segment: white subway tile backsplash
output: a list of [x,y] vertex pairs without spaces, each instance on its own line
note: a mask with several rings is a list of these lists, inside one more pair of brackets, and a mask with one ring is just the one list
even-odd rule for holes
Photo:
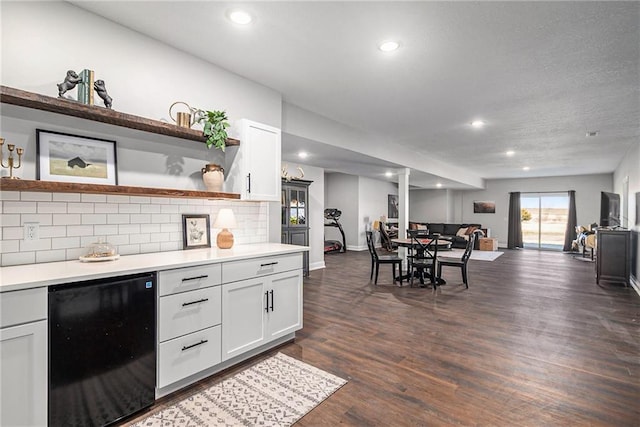
[[20,223],[20,214],[0,214],[0,227],[10,227],[22,225]]
[[130,237],[130,243],[133,244],[139,244],[150,243],[150,235],[148,234],[131,234]]
[[73,202],[75,203],[68,203],[67,206],[67,212],[70,213],[94,213],[94,204],[90,203],[77,203]]
[[145,244],[140,244],[140,253],[149,253],[160,252],[161,248],[159,243],[147,243]]
[[50,250],[40,251],[36,252],[36,263],[38,263],[64,261],[66,256],[66,252],[63,248],[59,250]]
[[16,201],[20,200],[20,192],[14,191],[0,191],[0,200],[4,201],[7,200],[11,200]]
[[51,238],[51,249],[59,249],[80,248],[80,237],[65,237],[63,238]]
[[123,224],[118,226],[118,234],[123,235],[128,234],[126,235],[136,234],[140,233],[140,225],[138,224]]
[[81,225],[81,214],[53,214],[53,225]]
[[147,224],[151,223],[151,214],[131,214],[130,217],[130,223],[135,224]]
[[67,226],[67,235],[68,237],[79,236],[93,236],[94,234],[94,226],[92,225],[80,225],[78,226]]
[[52,199],[52,193],[46,192],[21,192],[20,195],[20,200],[25,201],[51,201]]
[[67,203],[63,202],[38,202],[37,207],[37,213],[67,213]]
[[19,244],[20,240],[13,240],[3,239],[0,243],[0,253],[8,253],[19,252],[20,247]]
[[54,202],[58,201],[61,202],[80,202],[81,200],[81,195],[78,193],[52,193]]
[[108,224],[110,225],[94,225],[94,231],[97,236],[103,236],[107,235],[116,234],[118,233],[118,225],[112,224]]
[[129,196],[121,195],[107,195],[107,203],[130,203],[130,198]]
[[67,236],[66,232],[67,228],[66,226],[40,226],[39,228],[40,238],[62,237],[66,237]]
[[119,206],[119,213],[138,214],[140,213],[141,209],[139,204],[123,204],[121,203],[117,206]]
[[130,198],[130,203],[143,204],[147,204],[151,203],[151,197],[143,196],[129,196]]
[[108,214],[107,219],[107,223],[110,224],[129,224],[130,222],[130,215],[128,214]]
[[37,213],[37,202],[9,201],[3,201],[3,213],[17,213],[21,214],[26,213]]
[[107,222],[107,215],[105,214],[82,214],[81,219],[81,223],[84,224],[90,224],[95,225],[106,224]]
[[[0,202],[3,212],[0,216],[0,230],[3,239],[0,245],[0,265],[8,265],[76,259],[85,252],[85,247],[102,237],[117,247],[121,255],[178,250],[182,250],[182,214],[208,214],[212,225],[220,208],[233,208],[238,224],[238,229],[234,231],[237,244],[267,242],[268,204],[261,202],[234,202],[223,200],[214,200],[68,193],[0,192]],[[24,222],[38,222],[40,226],[40,240],[31,242],[23,242],[23,226]],[[218,230],[212,229],[211,239],[214,243]]]
[[160,213],[161,211],[161,206],[159,205],[147,204],[149,205],[141,205],[141,213]]
[[2,229],[2,240],[19,240],[23,239],[23,227],[8,227],[4,226]]
[[140,229],[141,233],[159,233],[161,228],[160,224],[152,224],[146,223],[148,224],[141,224],[141,228]]
[[118,204],[100,203],[96,203],[94,207],[94,208],[95,213],[108,213],[106,214],[115,213],[113,214],[118,213],[119,206]]
[[31,251],[31,252],[4,253],[2,256],[2,260],[3,266],[20,265],[27,264],[31,264],[35,263],[35,252]]
[[83,202],[98,203],[105,203],[107,198],[106,195],[100,194],[81,194],[81,201]]
[[32,241],[20,240],[20,252],[49,250],[52,249],[52,243],[51,239],[47,238],[42,238]]

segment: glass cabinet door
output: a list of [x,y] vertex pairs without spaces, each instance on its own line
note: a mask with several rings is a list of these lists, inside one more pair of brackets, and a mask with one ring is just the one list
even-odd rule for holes
[[302,226],[306,225],[306,190],[290,189],[289,190],[288,209],[288,213],[287,217],[289,222],[289,227]]

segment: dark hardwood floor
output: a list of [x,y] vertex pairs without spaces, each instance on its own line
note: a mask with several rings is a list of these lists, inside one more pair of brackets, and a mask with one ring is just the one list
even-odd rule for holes
[[312,271],[304,286],[304,326],[295,341],[202,382],[189,390],[162,400],[157,407],[164,406],[196,390],[220,381],[240,369],[279,351],[347,379],[348,383],[296,424],[302,426],[352,425],[357,426],[427,426],[450,425],[511,426],[640,426],[640,298],[633,289],[617,284],[595,284],[594,263],[575,260],[572,255],[532,250],[508,251],[494,262],[469,261],[469,289],[464,289],[458,269],[446,269],[443,274],[448,284],[438,289],[399,287],[390,282],[390,266],[382,266],[378,286],[369,283],[369,256],[367,252],[350,252],[325,256],[327,269]]

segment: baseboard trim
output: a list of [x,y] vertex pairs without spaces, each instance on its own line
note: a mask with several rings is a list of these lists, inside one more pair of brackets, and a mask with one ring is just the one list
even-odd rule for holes
[[310,271],[327,268],[326,267],[325,263],[323,260],[322,262],[310,263],[309,268]]
[[360,246],[356,247],[352,246],[348,246],[347,249],[349,251],[365,251],[369,249],[365,246]]
[[630,276],[630,282],[631,286],[636,292],[640,297],[640,284],[639,279],[633,276]]

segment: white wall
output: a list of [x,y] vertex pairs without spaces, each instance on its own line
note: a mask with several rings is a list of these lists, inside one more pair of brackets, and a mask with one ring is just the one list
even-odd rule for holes
[[[339,220],[345,233],[347,250],[357,249],[358,245],[359,223],[359,215],[358,198],[359,184],[357,176],[339,173],[325,173],[325,208],[336,208],[342,211],[342,215]],[[325,240],[336,240],[342,243],[342,238],[337,228],[333,227],[325,227]]]
[[[309,187],[308,203],[309,209],[308,215],[309,233],[309,266],[310,270],[320,269],[325,267],[324,258],[324,235],[325,231],[324,222],[325,189],[324,176],[324,169],[310,166],[303,166],[304,176],[302,179],[313,181]],[[287,165],[286,171],[292,176],[296,176],[300,173],[296,168],[297,165],[289,165],[283,162],[283,167]]]
[[[629,201],[628,206],[622,207],[624,211],[621,215],[626,215],[628,220],[628,228],[632,229],[636,233],[640,233],[640,219],[636,215],[636,193],[640,192],[640,144],[636,144],[632,146],[614,173],[613,184],[613,191],[622,195],[624,179],[628,179],[629,189]],[[640,271],[640,256],[635,259],[636,267],[636,272]],[[638,239],[636,250],[636,254],[640,254],[640,239]]]
[[362,250],[366,250],[366,236],[365,231],[369,230],[375,220],[379,220],[381,215],[388,216],[388,194],[398,195],[398,186],[394,183],[363,177],[359,177],[359,189],[358,198],[359,202],[358,249]]
[[425,189],[423,190],[410,190],[409,195],[410,200],[409,207],[409,219],[413,222],[431,222],[435,223],[440,222],[444,223],[448,221],[448,211],[451,205],[449,199],[448,190],[442,189],[435,190],[431,189]]
[[[491,229],[491,237],[497,238],[500,245],[506,245],[507,240],[509,193],[514,191],[527,192],[539,192],[548,191],[557,192],[576,191],[576,201],[577,221],[578,225],[587,225],[594,222],[599,222],[600,206],[600,191],[613,191],[613,174],[598,174],[593,175],[514,179],[486,180],[486,189],[481,191],[459,191],[455,197],[459,197],[462,208],[462,213],[461,217],[463,222],[482,224],[483,227]],[[473,200],[496,201],[496,214],[473,214]]]

